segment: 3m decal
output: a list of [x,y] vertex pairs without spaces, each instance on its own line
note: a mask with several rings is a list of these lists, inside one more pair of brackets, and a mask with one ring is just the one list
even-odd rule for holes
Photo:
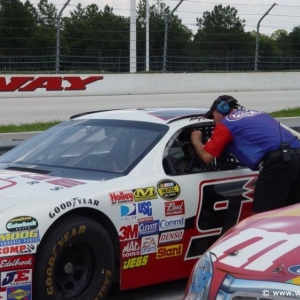
[[6,83],[6,77],[0,77],[0,92],[11,92],[16,91],[25,92],[34,91],[39,88],[44,89],[47,91],[73,91],[86,90],[86,86],[96,81],[103,80],[103,76],[91,76],[81,80],[80,76],[42,76],[38,77],[28,76],[13,76],[10,78],[10,82]]
[[174,181],[169,179],[165,179],[158,182],[157,187],[158,194],[159,194],[161,198],[168,201],[176,199],[180,194],[180,188],[178,184]]
[[31,284],[32,280],[32,270],[30,269],[26,269],[22,270],[17,270],[5,272],[1,272],[1,287],[14,286],[18,286],[27,284]]
[[142,256],[131,258],[123,262],[123,269],[129,269],[133,268],[140,267],[147,265],[149,257],[149,255],[144,255],[146,256]]
[[110,201],[111,201],[111,205],[117,205],[129,203],[132,203],[134,199],[133,192],[131,191],[118,191],[120,192],[109,193]]
[[0,258],[0,272],[4,271],[5,270],[12,270],[21,269],[32,268],[34,264],[34,256],[32,255],[22,255],[18,257],[15,256],[11,257]]
[[[191,238],[190,242],[185,255],[185,259],[192,259],[200,257],[206,250],[209,244],[213,244],[221,235],[238,222],[251,215],[254,190],[255,184],[257,180],[257,175],[250,176],[245,176],[214,180],[202,181],[199,187],[199,204],[195,221],[195,226],[199,234],[199,235]],[[202,242],[205,237],[206,243]]]
[[19,216],[21,217],[16,217],[12,219],[9,220],[6,224],[6,229],[11,232],[14,231],[19,231],[29,229],[36,229],[38,226],[38,221],[34,218],[30,216]]
[[157,199],[158,198],[157,193],[157,192],[154,186],[153,187],[149,187],[143,188],[133,189],[134,201],[137,202],[141,201]]
[[185,212],[184,200],[178,200],[176,201],[166,202],[164,203],[165,211],[165,216],[181,215],[186,213]]
[[137,239],[138,238],[139,226],[138,224],[133,224],[131,225],[121,226],[119,230],[119,237],[120,241],[135,239]]
[[[288,234],[281,232],[272,232],[265,230],[253,228],[249,228],[238,233],[237,235],[230,238],[212,249],[211,250],[218,258],[219,262],[233,267],[256,271],[265,271],[275,263],[281,256],[285,255],[299,246],[300,234]],[[238,255],[238,260],[236,256],[229,256],[228,251],[236,247],[239,250]]]
[[177,245],[173,245],[161,247],[159,247],[157,253],[156,258],[159,259],[167,258],[171,257],[178,256],[182,255],[183,251],[183,244],[179,244]]

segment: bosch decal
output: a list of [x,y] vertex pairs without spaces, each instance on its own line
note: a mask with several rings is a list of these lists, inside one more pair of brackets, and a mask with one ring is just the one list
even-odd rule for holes
[[164,179],[166,180],[161,180],[157,185],[157,189],[159,196],[165,200],[169,200],[168,201],[176,199],[180,194],[180,188],[178,184],[174,181],[169,179]]
[[143,188],[133,189],[134,201],[138,202],[141,201],[157,199],[158,198],[157,193],[157,192],[154,186],[153,187],[149,187]]
[[183,251],[183,244],[179,244],[177,245],[173,245],[161,247],[159,247],[157,253],[156,258],[159,259],[167,258],[171,257],[178,256],[182,255]]
[[37,77],[31,76],[13,76],[10,78],[10,82],[6,82],[6,77],[0,77],[0,92],[11,92],[16,91],[25,92],[34,91],[39,88],[44,89],[47,91],[73,91],[86,90],[86,85],[90,84],[96,81],[103,80],[103,76],[91,76],[81,80],[80,76],[41,76]]
[[185,212],[184,200],[176,200],[178,201],[173,201],[164,203],[165,211],[165,216],[181,215],[186,213]]
[[6,223],[6,229],[11,232],[16,231],[30,229],[36,229],[38,226],[38,221],[34,218],[30,216],[19,216],[21,217],[16,217],[10,220]]
[[134,202],[134,198],[133,193],[132,191],[118,191],[120,192],[109,193],[109,196],[111,201],[111,205],[117,205],[130,203]]

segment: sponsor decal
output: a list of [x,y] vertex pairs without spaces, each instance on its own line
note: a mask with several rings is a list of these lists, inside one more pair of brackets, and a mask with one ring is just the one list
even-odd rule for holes
[[19,231],[4,233],[0,234],[0,247],[2,246],[13,245],[24,244],[33,243],[37,243],[40,241],[39,232],[38,230],[27,230],[25,231]]
[[49,212],[49,216],[50,218],[54,218],[54,217],[62,212],[71,208],[74,208],[81,205],[85,206],[86,205],[97,206],[98,208],[99,204],[99,200],[94,199],[80,198],[76,197],[74,198],[63,203],[62,203]]
[[152,205],[151,201],[145,201],[147,202],[143,202],[137,203],[138,211],[139,216],[145,216],[146,218],[148,217],[152,217]]
[[296,265],[289,267],[288,270],[289,272],[300,276],[300,265]]
[[111,201],[111,205],[117,205],[131,203],[133,202],[134,198],[132,191],[118,191],[120,192],[109,193],[110,201]]
[[158,198],[157,193],[157,192],[154,186],[150,187],[143,188],[133,189],[134,201],[137,202],[141,201],[157,199]]
[[5,270],[12,270],[21,269],[32,268],[34,264],[34,256],[32,255],[21,255],[17,257],[14,257],[16,256],[10,257],[0,258],[0,272],[4,271]]
[[159,243],[164,243],[178,241],[182,240],[184,232],[184,229],[182,229],[180,230],[173,231],[167,232],[162,232],[159,239]]
[[121,226],[119,229],[119,237],[120,241],[135,239],[139,238],[138,237],[139,225],[137,224],[133,224],[131,225]]
[[178,200],[176,201],[166,202],[164,203],[165,211],[165,216],[181,215],[186,213],[185,212],[184,200]]
[[180,217],[167,218],[160,221],[160,230],[162,231],[169,230],[177,228],[181,228],[185,226],[185,221],[184,217]]
[[12,76],[9,82],[6,82],[6,77],[0,77],[0,92],[11,92],[18,91],[23,92],[30,91],[34,91],[39,88],[44,89],[47,91],[73,91],[86,90],[86,85],[94,82],[99,80],[103,80],[103,76],[90,76],[84,79],[79,76],[41,76],[37,77],[31,76]]
[[32,300],[31,287],[31,285],[23,285],[25,286],[12,287],[8,287],[7,290],[7,300]]
[[1,272],[1,287],[14,286],[18,286],[27,284],[31,284],[32,280],[32,270],[30,269],[25,269],[21,270],[16,270],[4,272]]
[[132,203],[132,204],[121,205],[120,208],[121,221],[130,221],[135,220],[137,219],[136,212],[136,204]]
[[145,236],[148,235],[158,234],[159,232],[159,220],[155,220],[151,221],[141,222],[138,224],[139,228],[139,237]]
[[152,235],[154,236],[150,236],[142,237],[141,242],[141,255],[143,255],[157,252],[158,239],[158,235]]
[[19,216],[21,217],[16,217],[10,220],[6,223],[6,229],[11,232],[16,231],[23,230],[36,229],[38,226],[38,221],[34,218],[30,216]]
[[20,253],[25,250],[26,250],[27,246],[26,248],[27,245],[12,245],[14,246],[10,246],[0,247],[0,255],[3,256],[1,257],[14,255]]
[[46,291],[48,295],[53,295],[54,291],[53,283],[55,282],[54,277],[53,277],[55,273],[54,267],[56,264],[57,254],[58,248],[63,248],[66,243],[67,242],[74,237],[80,235],[84,234],[86,230],[86,225],[81,225],[83,226],[79,226],[72,228],[69,232],[65,232],[63,236],[59,237],[57,241],[56,240],[56,245],[52,248],[51,257],[49,258],[47,268],[45,268],[45,272],[47,276],[47,278],[45,282],[46,286],[47,286]]
[[156,258],[159,259],[167,258],[171,257],[178,256],[182,255],[183,251],[183,244],[176,244],[178,245],[173,245],[161,247],[159,247],[157,253]]
[[174,181],[169,179],[166,179],[159,181],[157,185],[157,189],[159,196],[165,200],[169,200],[168,201],[176,199],[180,194],[180,188],[178,184]]
[[147,265],[149,257],[149,255],[145,255],[145,256],[134,257],[124,261],[123,264],[123,269],[130,269],[138,267],[141,267]]
[[131,240],[126,243],[122,250],[122,257],[125,258],[136,256],[140,255],[141,244],[141,240]]

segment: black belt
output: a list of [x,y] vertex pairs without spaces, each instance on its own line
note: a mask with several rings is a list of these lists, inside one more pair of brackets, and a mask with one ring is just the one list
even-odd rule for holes
[[[277,157],[282,155],[282,151],[280,150],[274,150],[276,151],[269,152],[265,157],[265,159],[270,158]],[[291,148],[287,150],[290,152],[288,153],[293,154],[300,154],[300,148],[294,148],[296,149]]]

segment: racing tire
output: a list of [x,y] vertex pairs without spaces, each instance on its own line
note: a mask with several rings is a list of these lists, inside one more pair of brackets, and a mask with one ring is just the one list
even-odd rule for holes
[[114,251],[112,243],[108,233],[100,224],[93,220],[86,217],[72,215],[59,221],[52,231],[45,236],[38,248],[34,269],[33,282],[33,299],[46,300],[101,300],[105,299],[112,282],[114,267]]

